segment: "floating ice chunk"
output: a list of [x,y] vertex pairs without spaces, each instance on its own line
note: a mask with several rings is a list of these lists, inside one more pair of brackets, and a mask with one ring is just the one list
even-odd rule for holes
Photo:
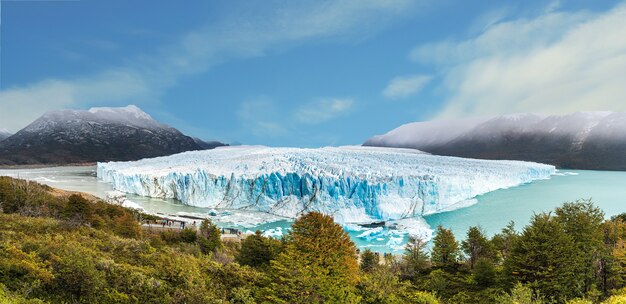
[[118,191],[108,191],[110,192],[106,192],[105,201],[109,203],[121,205],[126,199],[126,195],[124,192]]
[[566,172],[557,171],[554,175],[561,176],[575,176],[580,174],[576,172],[570,172],[566,171]]
[[433,230],[423,218],[419,217],[409,218],[401,219],[389,222],[388,225],[392,228],[399,232],[403,232],[407,233],[411,236],[415,237],[420,238],[425,241],[432,240]]
[[122,202],[121,206],[127,208],[138,210],[142,212],[146,210],[138,204],[130,200],[126,199]]
[[363,239],[364,239],[368,241],[372,241],[372,240],[380,238],[380,236],[384,236],[385,232],[383,227],[379,227],[375,228],[367,229],[356,237]]
[[275,228],[269,229],[263,232],[262,235],[266,237],[268,237],[279,238],[283,236],[283,230],[281,227],[277,227]]
[[402,247],[404,240],[404,238],[402,237],[395,237],[391,236],[385,245],[391,248],[393,248]]

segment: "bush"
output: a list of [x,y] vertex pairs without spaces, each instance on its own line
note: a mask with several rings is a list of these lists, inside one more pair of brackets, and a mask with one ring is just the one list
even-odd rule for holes
[[190,228],[185,228],[180,231],[180,235],[179,237],[182,242],[191,243],[197,242],[196,241],[198,237],[196,231]]
[[379,256],[373,252],[369,249],[367,249],[361,254],[361,258],[360,269],[365,272],[370,272],[379,265]]
[[241,242],[241,246],[238,252],[235,256],[237,262],[242,265],[247,265],[253,267],[265,267],[269,265],[270,261],[275,259],[280,252],[281,246],[280,241],[263,236],[259,230],[253,235],[249,235]]
[[200,234],[201,236],[198,241],[202,252],[206,254],[215,252],[223,246],[221,239],[221,234],[220,229],[209,220],[206,219],[202,221],[200,228]]

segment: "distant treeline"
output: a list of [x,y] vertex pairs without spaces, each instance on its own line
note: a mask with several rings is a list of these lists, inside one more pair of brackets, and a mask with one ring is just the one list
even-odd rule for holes
[[264,237],[259,232],[239,242],[221,242],[219,229],[206,219],[197,230],[188,229],[155,233],[140,229],[139,221],[153,217],[99,201],[90,201],[78,195],[60,196],[52,188],[2,176],[0,185],[0,303],[600,303],[626,303],[626,250],[623,245],[626,234],[625,214],[604,221],[604,213],[589,201],[566,203],[552,212],[535,215],[521,232],[516,231],[512,223],[490,239],[477,227],[470,227],[465,238],[459,242],[448,228],[438,227],[431,250],[426,253],[424,240],[411,238],[402,256],[385,255],[383,259],[368,249],[359,254],[346,232],[328,216],[313,212],[296,219],[288,235],[280,240]]

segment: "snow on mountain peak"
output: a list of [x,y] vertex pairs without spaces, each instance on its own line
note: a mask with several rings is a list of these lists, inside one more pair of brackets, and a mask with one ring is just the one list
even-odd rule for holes
[[0,127],[0,141],[5,139],[11,136],[13,134],[10,132],[6,129],[1,129]]
[[24,130],[28,132],[37,132],[55,126],[62,126],[71,123],[90,123],[113,124],[123,125],[143,128],[153,130],[159,130],[168,127],[154,120],[151,116],[144,112],[139,107],[132,105],[124,107],[95,107],[88,110],[80,110],[66,109],[51,111],[47,112],[39,119],[27,126]]
[[93,107],[88,110],[88,112],[100,116],[110,116],[114,115],[119,116],[130,116],[137,119],[146,120],[153,120],[151,116],[143,111],[138,107],[134,105],[129,105],[125,107]]

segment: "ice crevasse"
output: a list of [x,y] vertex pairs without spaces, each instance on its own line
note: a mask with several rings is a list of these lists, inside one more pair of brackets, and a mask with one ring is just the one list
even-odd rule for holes
[[97,176],[104,181],[111,183],[116,190],[144,196],[175,199],[192,206],[260,211],[292,218],[310,211],[317,211],[334,216],[336,221],[342,223],[365,222],[398,219],[431,214],[450,210],[475,196],[499,189],[548,178],[556,171],[554,166],[529,162],[482,160],[430,155],[416,150],[407,149],[364,147],[328,147],[312,149],[296,148],[276,148],[260,146],[221,147],[213,150],[187,152],[174,155],[129,162],[109,162],[97,164]]

